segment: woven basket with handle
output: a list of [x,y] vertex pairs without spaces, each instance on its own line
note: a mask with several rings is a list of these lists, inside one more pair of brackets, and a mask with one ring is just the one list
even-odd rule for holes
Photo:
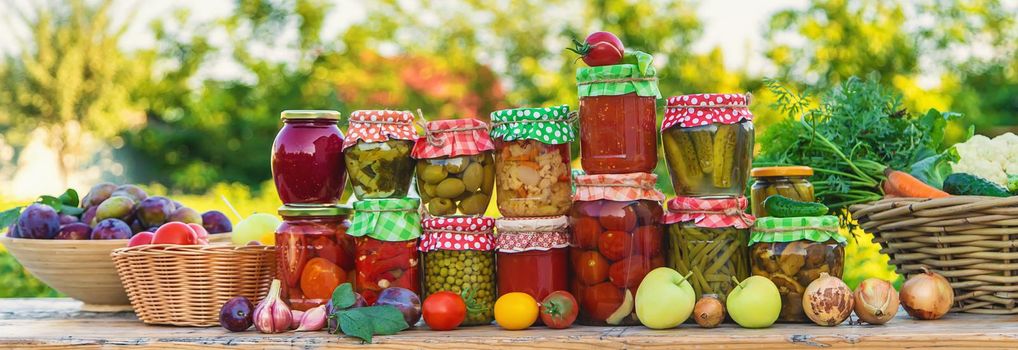
[[215,244],[206,246],[188,245],[145,245],[114,250],[111,254],[123,285],[137,316],[145,323],[205,327],[218,325],[220,307],[232,297],[243,296],[256,304],[265,296],[275,275],[275,254],[273,246],[239,246]]
[[923,265],[947,278],[955,291],[954,311],[988,314],[1018,314],[1018,196],[1002,198],[991,197],[955,196],[936,199],[890,198],[875,202],[852,206],[850,210],[854,218],[858,220],[864,230],[874,234],[874,242],[882,245],[881,252],[889,255],[899,274],[910,276],[921,271]]

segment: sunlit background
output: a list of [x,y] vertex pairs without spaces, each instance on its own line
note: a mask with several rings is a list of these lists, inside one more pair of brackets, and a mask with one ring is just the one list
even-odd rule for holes
[[[423,109],[427,118],[487,117],[494,110],[508,107],[577,104],[574,72],[580,64],[566,46],[596,29],[617,33],[627,47],[653,53],[663,95],[705,92],[752,92],[758,133],[781,116],[769,107],[774,100],[761,81],[772,77],[800,89],[823,91],[850,77],[877,72],[882,83],[899,91],[910,110],[936,108],[966,115],[949,127],[948,141],[960,139],[969,126],[988,137],[1018,128],[1018,2],[1002,0],[930,0],[896,1],[860,0],[562,1],[558,0],[448,1],[199,0],[175,1],[107,0],[84,1],[3,0],[0,12],[0,82],[0,209],[24,204],[43,194],[57,194],[70,187],[84,193],[95,182],[140,183],[152,194],[167,194],[198,210],[227,210],[221,198],[226,197],[241,213],[274,212],[279,205],[269,174],[269,150],[283,109],[337,109],[346,115],[357,109]],[[866,233],[854,232],[845,276],[852,286],[864,277],[896,277]],[[26,274],[8,254],[0,253],[0,297],[56,295]],[[663,165],[656,171],[667,181]]]

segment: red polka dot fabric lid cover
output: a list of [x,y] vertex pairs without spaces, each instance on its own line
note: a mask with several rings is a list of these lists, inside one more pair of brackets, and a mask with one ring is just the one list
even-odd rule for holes
[[675,126],[686,128],[709,125],[713,123],[732,124],[754,119],[748,108],[751,98],[750,94],[692,94],[669,97],[667,101],[665,115],[662,123],[661,130],[665,130]]
[[494,219],[487,217],[432,217],[422,220],[422,227],[424,231],[419,244],[419,251],[426,252],[437,250],[467,250],[490,251],[494,249],[495,245],[492,229],[495,223]]
[[354,145],[359,141],[370,142],[383,142],[393,139],[416,141],[418,135],[414,125],[415,116],[409,111],[377,110],[359,110],[353,112],[350,117],[348,132],[343,146],[344,150]]

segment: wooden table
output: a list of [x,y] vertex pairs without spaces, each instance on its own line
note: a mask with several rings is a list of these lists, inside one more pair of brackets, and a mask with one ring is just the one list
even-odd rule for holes
[[[843,325],[836,327],[822,327],[804,324],[779,325],[766,329],[742,329],[728,323],[717,329],[701,329],[688,324],[672,330],[657,331],[639,327],[574,327],[568,330],[554,330],[538,328],[522,331],[503,331],[494,326],[476,327],[447,332],[420,330],[406,331],[394,336],[376,337],[373,347],[392,349],[501,349],[516,348],[585,349],[600,348],[623,349],[733,348],[776,349],[846,347],[884,349],[899,348],[1018,348],[1018,316],[987,316],[968,314],[952,314],[939,321],[917,321],[900,316],[885,326]],[[306,349],[329,348],[367,348],[356,340],[320,332],[263,335],[256,332],[230,333],[218,327],[196,328],[143,325],[131,312],[111,313],[79,312],[80,303],[69,299],[0,299],[0,348],[115,348],[132,346],[171,349],[204,348],[297,348]]]

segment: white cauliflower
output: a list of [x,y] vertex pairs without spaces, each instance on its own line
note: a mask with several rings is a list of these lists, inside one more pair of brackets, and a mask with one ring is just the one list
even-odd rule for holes
[[1018,135],[1007,133],[990,139],[982,135],[975,135],[967,141],[955,145],[961,159],[956,163],[952,163],[952,171],[957,173],[962,172],[982,177],[1006,187],[1008,174],[1018,174]]

